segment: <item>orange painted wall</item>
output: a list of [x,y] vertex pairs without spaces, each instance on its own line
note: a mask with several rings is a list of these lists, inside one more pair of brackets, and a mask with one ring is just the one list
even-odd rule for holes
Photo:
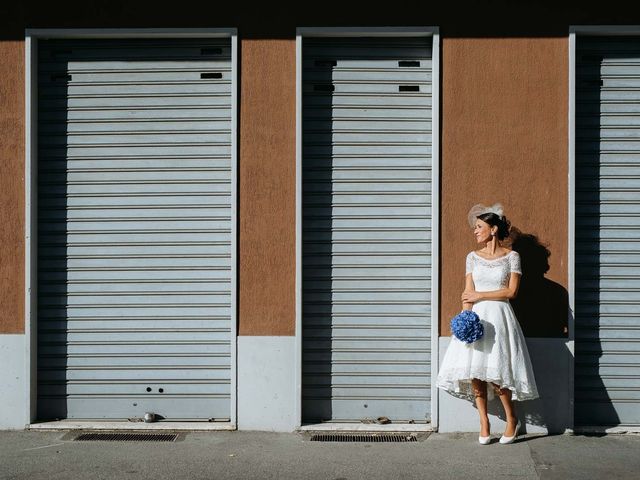
[[295,335],[295,105],[295,40],[243,39],[241,43],[241,81],[239,185],[239,335]]
[[[441,256],[440,323],[441,335],[450,335],[449,319],[461,309],[460,297],[464,284],[466,254],[471,250],[479,248],[471,234],[467,219],[467,212],[473,204],[503,202],[506,216],[524,233],[536,235],[551,253],[546,281],[534,288],[553,291],[562,298],[562,289],[567,287],[568,155],[568,38],[444,38],[442,44]],[[540,334],[538,326],[533,325],[524,332],[534,336],[554,336]],[[566,318],[566,311],[557,306],[556,318]],[[523,292],[534,303],[536,291]],[[538,304],[545,302],[545,298],[537,298]]]
[[0,226],[0,333],[24,333],[24,320],[24,155],[24,113],[25,109],[24,72],[24,42],[17,40],[0,41]]

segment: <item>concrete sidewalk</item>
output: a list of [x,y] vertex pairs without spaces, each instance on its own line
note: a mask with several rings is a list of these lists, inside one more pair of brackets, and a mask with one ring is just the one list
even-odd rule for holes
[[417,443],[318,443],[308,441],[308,436],[296,433],[230,432],[186,433],[183,440],[174,443],[90,442],[73,442],[62,432],[19,431],[15,432],[0,432],[0,479],[64,480],[135,479],[171,480],[182,479],[208,480],[227,479],[327,479],[332,480],[381,479],[494,479],[498,478],[547,479],[640,479],[640,435],[570,436],[523,436],[513,445],[499,445],[496,438],[492,444],[484,446],[477,444],[477,434],[431,434]]

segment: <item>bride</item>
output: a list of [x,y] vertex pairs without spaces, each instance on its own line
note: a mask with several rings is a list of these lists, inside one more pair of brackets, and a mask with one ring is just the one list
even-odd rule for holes
[[[465,289],[461,296],[463,310],[472,310],[479,316],[484,328],[484,336],[469,345],[453,336],[444,356],[437,379],[437,386],[454,395],[475,400],[480,419],[480,431],[479,442],[484,445],[490,443],[490,426],[487,410],[487,401],[493,398],[494,392],[498,395],[504,408],[506,420],[506,429],[499,442],[503,444],[513,443],[520,427],[513,404],[513,400],[525,400],[537,398],[538,393],[528,352],[522,331],[509,301],[516,296],[522,274],[518,252],[503,247],[501,243],[509,234],[510,223],[503,214],[503,208],[499,203],[487,208],[479,203],[470,210],[469,219],[476,241],[483,248],[469,253],[466,258]],[[492,388],[487,390],[488,381]]]

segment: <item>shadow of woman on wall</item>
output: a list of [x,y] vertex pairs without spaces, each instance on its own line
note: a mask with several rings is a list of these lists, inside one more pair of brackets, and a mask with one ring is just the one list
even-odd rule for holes
[[512,241],[511,248],[519,253],[523,272],[517,297],[511,301],[512,306],[526,337],[561,337],[566,338],[568,334],[568,314],[569,302],[567,290],[561,285],[545,277],[549,269],[549,259],[551,253],[547,246],[541,243],[535,235],[524,233],[512,227]]

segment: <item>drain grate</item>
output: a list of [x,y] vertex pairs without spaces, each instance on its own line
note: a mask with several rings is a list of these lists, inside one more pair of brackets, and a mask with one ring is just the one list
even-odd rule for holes
[[157,434],[135,433],[84,433],[74,438],[74,441],[98,441],[121,442],[174,442],[178,438],[178,434]]
[[365,442],[396,443],[417,442],[417,438],[415,435],[399,434],[375,434],[377,433],[363,434],[335,433],[329,434],[313,434],[310,439],[310,441],[323,442]]

